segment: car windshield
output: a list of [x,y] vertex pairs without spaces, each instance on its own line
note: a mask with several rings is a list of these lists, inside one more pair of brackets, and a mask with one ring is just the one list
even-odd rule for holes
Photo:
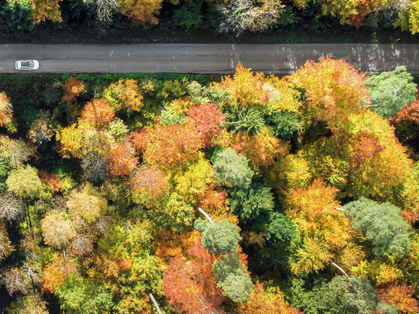
[[23,67],[27,67],[32,68],[33,66],[33,61],[24,61],[26,62],[22,62],[21,65]]

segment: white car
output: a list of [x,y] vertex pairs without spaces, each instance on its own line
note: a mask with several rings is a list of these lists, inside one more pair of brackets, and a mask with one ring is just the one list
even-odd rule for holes
[[15,68],[18,70],[35,70],[39,69],[39,61],[35,60],[19,60],[15,62]]

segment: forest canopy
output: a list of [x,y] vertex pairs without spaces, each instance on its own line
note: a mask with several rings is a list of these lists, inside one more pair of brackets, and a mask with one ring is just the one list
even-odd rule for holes
[[358,28],[363,25],[376,30],[394,28],[415,34],[419,32],[418,22],[419,16],[419,2],[415,0],[369,0],[357,1],[337,0],[332,1],[326,0],[232,0],[228,1],[214,0],[198,0],[190,1],[168,0],[86,0],[82,1],[68,0],[37,0],[27,1],[2,0],[0,4],[0,30],[17,34],[23,30],[30,31],[42,24],[55,30],[68,28],[74,29],[88,25],[93,30],[102,29],[110,27],[129,29],[138,26],[149,29],[161,23],[165,25],[162,29],[169,28],[176,28],[184,30],[202,30],[209,29],[236,35],[248,32],[265,32],[278,27],[286,29],[297,25],[303,27],[308,20],[311,26],[318,30],[340,25],[349,25]]
[[166,80],[152,75],[100,76],[79,74],[58,76],[2,76],[0,106],[0,301],[7,313],[149,313],[154,312],[153,297],[163,313],[394,313],[418,313],[419,186],[418,93],[413,78],[403,67],[370,78],[343,60],[322,57],[317,61],[309,61],[292,75],[280,77],[256,73],[238,64],[235,75],[220,77],[187,76]]

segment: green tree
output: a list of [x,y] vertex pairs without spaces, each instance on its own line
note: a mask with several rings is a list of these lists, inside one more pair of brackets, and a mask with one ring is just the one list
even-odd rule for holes
[[31,294],[23,296],[18,296],[6,309],[7,314],[20,314],[24,313],[37,314],[48,314],[46,303],[38,294]]
[[239,217],[241,222],[246,223],[252,220],[257,218],[261,213],[267,213],[273,210],[274,206],[274,197],[272,192],[270,188],[264,186],[260,183],[252,183],[248,189],[242,189],[238,187],[233,188],[229,192],[230,210]]
[[370,88],[369,93],[371,101],[371,109],[383,117],[389,119],[400,111],[404,107],[408,106],[415,101],[416,85],[413,81],[413,76],[406,71],[406,67],[402,66],[398,66],[394,71],[384,72],[380,74],[369,77],[365,82],[366,86]]
[[98,254],[95,259],[95,263],[88,273],[93,278],[100,280],[112,293],[114,306],[113,308],[116,312],[123,313],[145,313],[151,311],[151,302],[148,301],[147,293],[152,292],[155,296],[160,295],[162,289],[161,284],[162,276],[159,270],[159,262],[157,257],[153,255],[151,248],[153,227],[150,221],[130,220],[121,219],[120,221],[111,227],[107,235],[98,241]]
[[273,211],[268,213],[268,215],[264,215],[258,218],[255,222],[251,224],[253,231],[258,232],[266,233],[266,241],[269,243],[274,243],[280,241],[289,241],[297,237],[298,233],[297,229],[295,225],[288,217],[288,216],[280,212],[275,212]]
[[225,118],[227,123],[228,129],[236,133],[240,131],[253,135],[261,131],[265,125],[265,121],[263,115],[261,111],[251,107],[230,107],[225,113]]
[[217,255],[228,253],[236,252],[238,249],[238,242],[242,239],[236,226],[230,223],[227,219],[215,223],[207,224],[200,219],[195,222],[195,227],[198,231],[202,232],[202,238],[201,240],[204,248],[215,253]]
[[374,246],[372,252],[376,255],[381,255],[388,253],[397,257],[402,257],[410,248],[410,244],[407,230],[409,226],[400,216],[401,212],[399,208],[388,202],[380,204],[372,200],[364,198],[360,198],[359,200],[351,202],[344,206],[344,212],[351,220],[352,227],[359,230],[362,230]]
[[235,151],[229,148],[218,154],[214,163],[213,168],[216,176],[216,180],[221,184],[231,188],[237,186],[237,187],[246,188],[250,185],[253,173],[248,164],[248,159],[241,154],[237,155]]
[[290,112],[285,111],[285,112],[274,113],[267,116],[266,121],[270,133],[283,140],[289,140],[295,132],[299,131],[305,124],[301,121],[296,113]]
[[253,285],[246,266],[240,261],[240,254],[236,253],[228,254],[223,256],[213,264],[213,270],[217,283],[217,287],[222,289],[225,296],[227,296],[235,302],[240,302],[240,303],[248,301],[253,290]]
[[398,313],[398,308],[387,304],[383,304],[377,295],[375,290],[367,279],[360,277],[353,276],[349,278],[342,276],[336,276],[328,283],[323,285],[317,292],[315,298],[317,302],[317,309],[319,313],[342,314],[340,313],[348,314],[359,313],[372,314],[374,310],[379,308],[384,311],[381,313],[394,314]]
[[106,289],[104,285],[100,284],[76,274],[72,274],[56,289],[61,305],[61,309],[74,314],[91,314],[102,313],[106,311],[110,311],[113,304],[112,301],[112,295],[108,289]]
[[202,16],[199,7],[193,8],[188,8],[187,6],[183,6],[178,10],[174,11],[173,17],[173,21],[174,25],[179,27],[186,28],[187,30],[191,28],[196,28],[200,24],[202,20]]

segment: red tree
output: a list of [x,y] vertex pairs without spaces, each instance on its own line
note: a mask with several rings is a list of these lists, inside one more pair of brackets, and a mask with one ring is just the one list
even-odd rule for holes
[[145,135],[147,140],[147,144],[145,149],[143,158],[147,163],[170,167],[179,164],[179,163],[193,159],[200,148],[202,148],[202,142],[200,136],[193,123],[188,123],[183,125],[163,126],[158,124],[153,128],[148,128]]
[[130,174],[134,170],[138,163],[138,158],[133,156],[133,150],[128,142],[123,144],[118,146],[110,151],[109,155],[110,159],[109,168],[111,174],[115,176],[122,176]]
[[221,110],[217,105],[210,103],[195,103],[193,107],[188,110],[187,115],[191,117],[194,121],[197,129],[201,137],[204,147],[212,147],[213,145],[211,139],[216,137],[222,133],[221,125],[225,124],[225,119],[223,114]]
[[225,313],[219,307],[225,298],[222,294],[221,289],[216,288],[216,284],[211,267],[212,260],[212,256],[201,246],[200,242],[196,242],[189,248],[188,253],[192,255],[193,259],[189,261],[176,256],[170,263],[169,266],[163,276],[163,288],[169,299],[169,303],[174,306],[177,311],[182,310],[188,313]]
[[139,169],[135,174],[133,178],[130,183],[134,194],[134,198],[137,202],[141,203],[150,204],[152,200],[154,200],[162,195],[166,192],[169,187],[168,182],[163,171],[153,166],[144,166]]
[[415,291],[415,287],[410,287],[405,284],[401,285],[393,284],[386,288],[382,288],[377,290],[378,294],[382,300],[382,301],[396,306],[400,308],[400,313],[419,313],[419,303],[412,295]]
[[111,107],[110,103],[106,102],[106,100],[102,98],[103,99],[94,99],[90,102],[88,102],[82,112],[81,120],[86,123],[94,125],[95,127],[99,127],[107,125],[115,116],[115,112]]

